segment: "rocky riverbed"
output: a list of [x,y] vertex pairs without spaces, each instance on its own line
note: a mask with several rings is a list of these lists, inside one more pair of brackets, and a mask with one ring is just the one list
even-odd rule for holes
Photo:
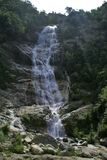
[[[51,160],[102,160],[106,160],[107,158],[107,149],[105,144],[107,144],[107,140],[102,139],[101,142],[102,145],[98,144],[88,144],[87,139],[83,138],[83,139],[65,137],[61,139],[55,139],[46,133],[46,122],[47,119],[50,115],[51,114],[49,110],[48,106],[44,108],[43,107],[39,108],[39,106],[34,105],[32,106],[24,106],[23,108],[17,109],[15,110],[14,115],[14,116],[16,120],[14,123],[10,122],[13,121],[12,117],[10,116],[11,112],[9,111],[12,109],[7,109],[3,111],[0,115],[1,124],[0,131],[0,160],[25,160],[23,159],[32,160],[46,160],[44,159]],[[20,130],[20,125],[22,126],[23,130]],[[20,118],[20,123],[19,121]]]

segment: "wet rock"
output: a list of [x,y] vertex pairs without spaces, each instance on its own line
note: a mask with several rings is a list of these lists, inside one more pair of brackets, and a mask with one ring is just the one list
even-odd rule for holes
[[75,141],[72,139],[70,139],[70,143],[74,143]]
[[68,142],[68,138],[66,136],[64,139],[63,137],[63,142]]

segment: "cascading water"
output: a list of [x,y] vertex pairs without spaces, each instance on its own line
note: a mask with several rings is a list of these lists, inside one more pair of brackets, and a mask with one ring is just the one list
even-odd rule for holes
[[59,90],[55,79],[54,70],[49,64],[51,56],[55,54],[57,51],[58,47],[58,43],[56,33],[56,26],[46,26],[40,34],[39,37],[38,43],[33,50],[33,66],[32,70],[33,74],[33,83],[35,90],[36,99],[36,103],[40,105],[49,105],[52,115],[48,122],[48,133],[54,137],[63,137],[64,135],[64,130],[60,117],[58,113],[59,108],[61,105],[63,101],[63,99]]

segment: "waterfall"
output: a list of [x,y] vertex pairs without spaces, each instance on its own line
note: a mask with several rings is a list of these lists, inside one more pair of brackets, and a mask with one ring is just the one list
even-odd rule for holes
[[63,102],[63,99],[59,90],[58,87],[56,80],[55,81],[54,69],[51,65],[50,67],[50,59],[57,51],[59,43],[58,42],[56,32],[56,26],[46,26],[39,35],[39,37],[37,45],[34,47],[33,52],[33,59],[32,57],[33,63],[32,71],[33,75],[33,83],[35,90],[36,103],[40,105],[49,105],[52,115],[48,122],[48,133],[54,137],[62,137],[64,136],[64,132],[63,125],[62,125],[60,117],[58,113],[59,108]]

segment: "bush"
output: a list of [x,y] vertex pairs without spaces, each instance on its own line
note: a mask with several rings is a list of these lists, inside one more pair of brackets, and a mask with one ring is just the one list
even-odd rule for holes
[[14,140],[13,139],[13,144],[10,148],[10,151],[14,153],[18,153],[22,154],[24,149],[24,147],[22,143],[22,136],[20,134],[16,134]]
[[8,135],[9,130],[9,126],[7,125],[6,125],[2,127],[2,130],[5,135]]
[[10,151],[14,153],[22,154],[24,149],[24,146],[21,144],[16,144],[12,146],[11,145]]
[[96,133],[92,131],[91,131],[88,136],[87,141],[88,139],[88,143],[93,144],[95,144],[96,140]]
[[0,141],[1,143],[5,141],[5,136],[2,130],[0,130]]
[[98,136],[99,138],[103,138],[107,136],[107,124],[99,124],[98,131]]
[[103,101],[107,102],[107,86],[105,86],[102,90],[100,95],[99,96],[100,99],[103,103]]
[[5,141],[8,135],[8,130],[9,132],[8,125],[6,125],[1,128],[0,129],[0,141],[1,143]]

